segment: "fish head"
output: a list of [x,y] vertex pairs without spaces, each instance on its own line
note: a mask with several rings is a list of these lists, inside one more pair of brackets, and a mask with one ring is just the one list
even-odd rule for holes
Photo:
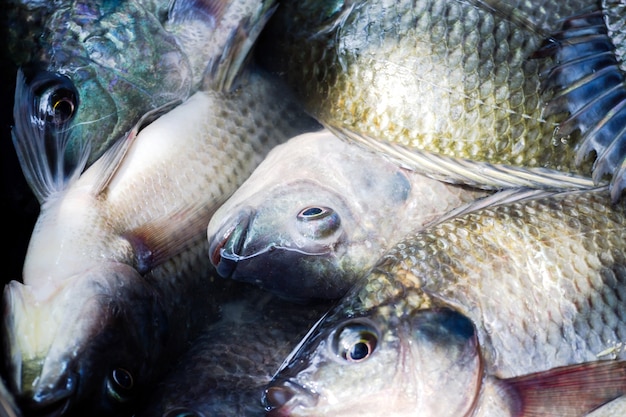
[[410,315],[402,317],[395,316],[396,305],[384,305],[366,315],[336,317],[336,312],[323,319],[310,332],[278,371],[266,389],[263,399],[270,416],[410,416],[451,416],[468,415],[479,394],[482,375],[482,363],[475,328],[467,317],[449,308],[435,308],[413,311]]
[[43,286],[33,287],[13,281],[6,286],[4,293],[4,350],[9,366],[9,380],[19,402],[33,415],[96,415],[100,413],[122,415],[133,404],[141,388],[153,377],[155,357],[162,355],[168,330],[168,323],[157,293],[135,269],[125,265],[112,263],[105,267],[66,279],[63,283],[45,292]]
[[[191,70],[186,57],[173,35],[166,31],[157,17],[137,2],[104,2],[89,0],[67,2],[53,9],[44,19],[36,51],[27,61],[16,63],[25,74],[24,81],[16,84],[16,116],[39,125],[45,133],[42,146],[53,161],[64,165],[66,170],[74,169],[86,156],[88,166],[92,163],[119,138],[129,131],[143,114],[169,102],[187,97],[192,89]],[[19,142],[37,141],[28,132],[14,131]]]
[[354,267],[348,255],[352,229],[354,221],[344,201],[333,192],[308,181],[297,184],[292,182],[287,188],[277,189],[271,204],[254,208],[247,206],[241,207],[233,213],[214,234],[209,228],[211,260],[221,276],[254,284],[281,296],[292,299],[303,299],[311,297],[336,298],[343,293],[352,280]]
[[207,233],[209,241],[211,261],[221,276],[256,284],[274,293],[291,299],[336,298],[341,297],[359,275],[365,272],[382,253],[394,237],[402,211],[406,209],[412,186],[406,175],[399,167],[380,157],[351,144],[344,142],[326,130],[296,137],[273,149],[248,179],[216,212],[209,222]]

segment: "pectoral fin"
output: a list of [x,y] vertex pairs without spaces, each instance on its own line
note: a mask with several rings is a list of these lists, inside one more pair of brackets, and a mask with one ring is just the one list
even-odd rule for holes
[[556,368],[546,371],[504,380],[508,390],[512,397],[517,399],[517,410],[520,417],[556,416],[565,417],[583,416],[613,401],[626,395],[626,361],[598,361]]
[[[199,244],[201,240],[206,240],[206,229],[211,217],[223,201],[218,201],[208,204],[186,207],[182,208],[167,216],[141,226],[123,235],[132,245],[136,258],[136,268],[142,275],[170,259],[188,249]],[[209,255],[207,251],[207,260]]]

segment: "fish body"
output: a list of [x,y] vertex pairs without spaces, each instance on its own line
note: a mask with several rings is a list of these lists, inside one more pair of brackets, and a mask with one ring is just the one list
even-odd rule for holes
[[[346,138],[386,153],[419,170],[449,181],[475,184],[485,187],[520,186],[585,188],[583,178],[592,176],[596,185],[614,176],[613,199],[625,188],[619,184],[623,159],[622,107],[626,97],[623,68],[623,6],[621,2],[567,1],[497,1],[468,0],[362,1],[282,2],[261,39],[260,56],[269,68],[283,74],[314,117]],[[563,178],[562,172],[572,173],[572,178]]]
[[206,327],[198,338],[194,339],[192,346],[180,359],[173,372],[167,375],[145,401],[146,407],[137,413],[137,417],[189,415],[206,416],[265,416],[265,410],[261,401],[263,390],[278,366],[309,329],[330,307],[329,302],[302,305],[288,302],[253,286],[242,284],[237,294],[222,302],[220,319]]
[[266,393],[266,402],[277,416],[333,415],[337,416],[370,415],[423,416],[448,415],[544,415],[581,416],[624,394],[624,335],[626,331],[626,261],[624,254],[626,212],[622,206],[610,206],[606,187],[592,191],[560,193],[510,201],[460,215],[418,232],[410,234],[387,254],[309,334],[274,378]]
[[273,146],[300,132],[311,121],[285,91],[284,86],[268,74],[248,68],[249,72],[234,91],[202,90],[112,148],[63,191],[47,196],[32,234],[23,270],[23,283],[13,281],[5,287],[4,336],[11,388],[30,411],[45,410],[67,415],[123,414],[131,411],[136,398],[169,366],[202,324],[215,316],[216,300],[229,285],[223,280],[213,281],[214,272],[207,257],[206,227],[213,212],[245,179]]
[[[11,39],[10,45],[15,51],[16,64],[24,76],[17,79],[15,101],[19,111],[13,132],[13,140],[25,175],[40,203],[47,192],[36,187],[41,183],[31,175],[54,177],[56,189],[63,189],[68,182],[96,160],[119,138],[125,136],[144,114],[175,100],[184,100],[202,87],[205,79],[231,81],[226,78],[213,76],[227,60],[221,56],[229,53],[245,57],[244,49],[251,47],[252,41],[273,10],[273,1],[139,1],[70,0],[58,2],[51,8],[48,3],[27,1],[14,4],[22,20],[12,21],[9,32],[18,36],[20,25],[27,27],[29,36]],[[35,123],[41,133],[34,135],[18,126]],[[24,44],[32,46],[30,55],[22,56]],[[36,172],[26,164],[37,162]]]
[[373,265],[374,261],[410,230],[433,221],[452,209],[484,196],[487,192],[444,183],[403,168],[381,155],[342,140],[327,130],[299,135],[274,148],[248,179],[218,210],[209,223],[208,234],[212,262],[222,276],[253,283],[284,297],[295,299],[337,298],[344,294],[354,281]]

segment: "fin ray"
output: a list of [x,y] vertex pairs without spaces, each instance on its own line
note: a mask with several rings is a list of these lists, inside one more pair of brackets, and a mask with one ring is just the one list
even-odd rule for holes
[[379,152],[403,166],[431,177],[446,182],[470,185],[485,189],[498,189],[506,187],[524,187],[544,189],[589,189],[595,186],[591,178],[579,176],[570,173],[541,168],[528,168],[493,164],[450,157],[413,149],[408,149],[400,145],[379,140],[353,132],[347,129],[325,126],[339,137],[349,141],[358,143],[375,152]]

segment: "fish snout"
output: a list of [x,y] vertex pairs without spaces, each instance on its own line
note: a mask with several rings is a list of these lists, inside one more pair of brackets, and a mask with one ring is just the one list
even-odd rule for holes
[[299,408],[313,408],[317,403],[319,395],[292,381],[287,380],[279,382],[274,382],[263,392],[263,403],[269,417],[282,417],[289,416],[294,409]]
[[244,208],[238,212],[230,221],[224,222],[223,226],[213,233],[211,231],[211,226],[209,226],[208,233],[210,261],[216,268],[219,275],[225,278],[230,278],[237,266],[238,261],[241,259],[241,252],[247,235],[247,231],[252,218],[255,214],[255,210],[251,208]]
[[72,399],[75,395],[78,384],[78,375],[70,373],[57,379],[54,384],[39,383],[34,391],[27,391],[23,389],[22,394],[16,397],[21,409],[23,409],[26,415],[37,417],[57,417],[65,415],[70,408]]

